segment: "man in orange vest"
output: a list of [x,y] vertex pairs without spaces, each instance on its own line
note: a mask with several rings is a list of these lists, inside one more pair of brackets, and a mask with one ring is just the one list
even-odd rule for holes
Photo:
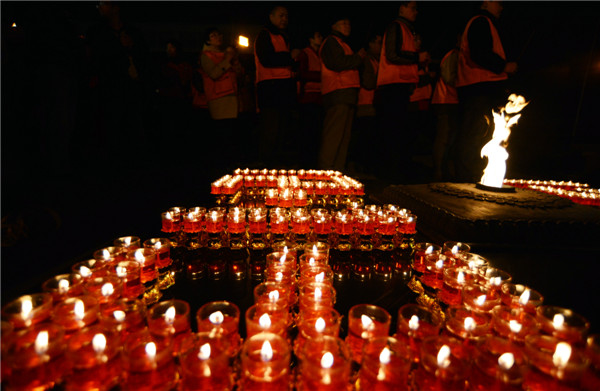
[[298,158],[299,163],[304,167],[316,167],[318,151],[316,147],[319,143],[319,139],[323,118],[323,113],[321,93],[321,67],[319,55],[319,50],[323,41],[323,37],[320,31],[313,29],[309,29],[308,40],[308,46],[301,51],[297,59],[298,65],[298,102],[300,130],[297,140],[299,153]]
[[413,24],[416,20],[417,14],[416,1],[400,2],[398,18],[387,27],[383,39],[383,46],[377,81],[377,89],[375,93],[375,102],[379,119],[380,129],[379,133],[382,149],[381,153],[384,173],[394,177],[399,170],[403,160],[409,156],[407,151],[400,151],[405,141],[405,132],[407,132],[407,116],[410,96],[419,80],[418,71],[418,65],[429,62],[430,56],[428,52],[418,50],[414,40],[416,35]]
[[342,172],[345,167],[354,114],[358,98],[358,93],[360,82],[358,69],[367,53],[362,47],[358,53],[354,53],[346,41],[350,35],[351,29],[350,19],[343,17],[333,19],[332,32],[325,40],[320,50],[322,82],[321,87],[323,102],[326,112],[323,125],[321,144],[318,157],[318,164],[321,169],[334,169]]
[[257,102],[260,115],[259,157],[264,164],[271,165],[280,162],[286,155],[284,149],[286,140],[290,139],[292,110],[296,102],[296,85],[291,73],[295,58],[299,55],[299,49],[290,50],[290,39],[285,31],[288,24],[288,10],[282,6],[274,6],[270,13],[268,22],[258,35],[254,44],[256,73],[256,86]]
[[461,126],[455,143],[456,149],[456,179],[460,182],[478,182],[483,174],[484,162],[480,157],[481,148],[485,145],[491,136],[488,127],[493,127],[492,109],[504,105],[508,94],[504,89],[504,81],[517,70],[517,63],[507,61],[504,48],[495,22],[500,18],[503,7],[500,1],[483,1],[478,14],[471,18],[467,24],[462,35],[458,63],[458,71],[456,83],[461,110]]

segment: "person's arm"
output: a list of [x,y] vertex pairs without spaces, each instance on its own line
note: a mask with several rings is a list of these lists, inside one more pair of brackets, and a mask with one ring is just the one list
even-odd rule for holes
[[224,60],[217,64],[214,63],[212,59],[203,53],[201,56],[201,66],[203,70],[211,79],[216,80],[222,76],[231,66],[230,61],[226,56]]
[[458,51],[454,50],[446,59],[443,63],[440,70],[440,75],[444,82],[450,86],[454,86],[456,81],[457,76],[458,62]]
[[498,74],[502,73],[506,64],[505,60],[493,51],[493,40],[489,24],[485,17],[477,17],[470,25],[467,36],[471,59],[478,65],[483,68]]
[[321,58],[326,67],[331,70],[337,72],[348,70],[356,69],[360,66],[362,59],[360,55],[356,53],[349,55],[345,54],[344,49],[339,44],[335,38],[332,37],[327,39],[323,44],[323,48],[321,52]]
[[293,66],[293,61],[290,52],[275,52],[275,49],[271,41],[270,33],[264,29],[260,31],[255,44],[256,46],[256,54],[262,66],[269,68]]
[[401,26],[395,22],[390,24],[386,30],[386,39],[384,50],[384,54],[390,63],[398,65],[411,65],[419,63],[419,54],[416,52],[402,51],[403,36]]

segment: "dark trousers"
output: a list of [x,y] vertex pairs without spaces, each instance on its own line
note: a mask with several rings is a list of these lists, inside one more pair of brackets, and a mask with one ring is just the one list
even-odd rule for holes
[[292,113],[291,107],[266,107],[261,109],[260,114],[259,160],[268,166],[273,168],[277,165],[282,165],[285,158],[284,156],[285,152],[286,139],[289,135],[291,123]]
[[355,109],[355,105],[345,104],[337,104],[328,108],[325,115],[318,161],[319,168],[324,169],[332,169],[340,171],[344,171],[349,146]]

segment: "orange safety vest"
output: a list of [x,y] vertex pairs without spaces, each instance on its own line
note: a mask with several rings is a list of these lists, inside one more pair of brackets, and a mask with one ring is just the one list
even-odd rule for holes
[[[375,89],[371,90],[368,90],[362,87],[361,87],[359,91],[358,100],[358,105],[369,105],[373,104]],[[379,62],[375,59],[368,57],[371,63],[375,73],[376,78],[377,77],[379,66]]]
[[[455,87],[447,84],[440,75],[437,83],[433,95],[431,104],[459,104],[457,91]],[[446,54],[441,61],[440,68],[448,58],[453,52],[454,48]]]
[[[207,72],[202,72],[204,86],[204,90],[207,100],[210,101],[229,95],[233,94],[237,92],[237,81],[235,72],[230,68],[222,74],[219,78],[215,80],[208,76]],[[222,62],[225,56],[225,52],[206,51],[201,52],[206,55],[216,64]]]
[[[319,54],[311,47],[307,47],[302,50],[306,53],[308,60],[308,71],[316,71],[320,72],[321,68]],[[313,81],[308,81],[304,83],[303,90],[304,93],[315,92],[321,92],[321,83]]]
[[[281,67],[264,67],[260,62],[256,50],[256,45],[254,45],[254,54],[256,69],[256,83],[266,80],[277,79],[284,79],[291,78],[292,76],[291,66]],[[290,52],[289,44],[286,44],[284,37],[278,34],[274,34],[266,29],[264,30],[269,33],[275,52]]]
[[458,70],[456,87],[460,87],[482,82],[497,81],[504,80],[508,78],[507,74],[503,72],[498,74],[483,68],[475,63],[471,58],[468,40],[468,30],[475,19],[479,17],[483,17],[487,20],[489,24],[493,42],[493,52],[500,56],[502,59],[506,59],[505,53],[497,30],[490,19],[486,16],[482,15],[478,15],[470,19],[463,33],[461,43],[458,62]]
[[[350,88],[360,88],[360,79],[358,70],[355,69],[351,70],[345,70],[338,72],[328,69],[323,62],[321,54],[325,43],[322,44],[319,52],[321,67],[321,82],[322,80],[321,93],[324,95],[335,90]],[[338,37],[332,35],[326,38],[329,39],[331,38],[336,39],[344,51],[344,55],[352,55],[353,52],[349,45],[344,42]]]
[[[420,87],[416,87],[410,97],[410,102],[415,102],[423,100],[427,100],[431,97],[432,91],[432,87],[430,83],[426,85]],[[419,70],[417,75],[423,75],[426,73],[425,70]]]
[[[404,65],[398,65],[390,63],[385,55],[386,35],[384,35],[382,42],[383,51],[379,65],[379,69],[377,81],[377,86],[399,83],[418,83],[418,64]],[[402,51],[417,52],[414,40],[414,36],[410,29],[405,24],[398,20],[394,21],[401,26],[403,40],[401,48]]]

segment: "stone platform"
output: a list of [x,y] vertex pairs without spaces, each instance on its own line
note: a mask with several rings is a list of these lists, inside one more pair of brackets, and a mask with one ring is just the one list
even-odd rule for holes
[[393,185],[385,188],[382,194],[377,197],[379,202],[397,204],[414,212],[418,217],[418,229],[434,241],[453,240],[475,243],[482,245],[528,247],[547,245],[554,247],[598,248],[600,244],[600,208],[576,204],[566,199],[536,191],[517,188],[515,193],[496,193],[478,189],[474,184],[462,183],[433,183],[414,185]]

